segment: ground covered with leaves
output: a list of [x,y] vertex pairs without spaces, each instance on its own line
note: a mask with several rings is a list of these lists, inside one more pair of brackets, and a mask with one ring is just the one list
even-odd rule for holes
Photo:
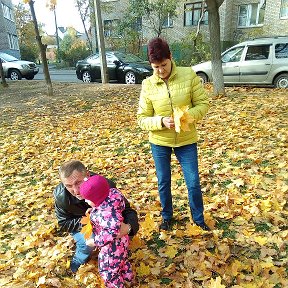
[[[57,169],[63,161],[73,158],[83,161],[92,171],[99,172],[117,182],[118,187],[126,196],[139,214],[141,229],[131,244],[131,260],[137,281],[136,287],[195,287],[218,288],[230,287],[239,288],[283,288],[288,286],[287,277],[287,177],[287,91],[259,88],[227,88],[227,98],[211,99],[211,108],[207,116],[197,127],[200,135],[199,148],[199,162],[205,206],[205,217],[209,226],[213,228],[213,232],[204,232],[193,225],[187,203],[187,193],[181,170],[176,160],[172,156],[172,186],[176,221],[171,232],[159,234],[158,225],[161,220],[155,171],[146,132],[137,128],[136,115],[140,86],[54,83],[54,97],[48,97],[42,81],[22,81],[9,83],[9,89],[0,89],[0,159],[0,189],[1,193],[0,221],[1,225],[0,240],[0,287],[101,287],[95,258],[80,268],[75,277],[67,276],[67,267],[74,248],[72,239],[68,234],[60,236],[54,214],[52,190],[59,183]],[[207,92],[211,95],[211,88],[206,86]]]

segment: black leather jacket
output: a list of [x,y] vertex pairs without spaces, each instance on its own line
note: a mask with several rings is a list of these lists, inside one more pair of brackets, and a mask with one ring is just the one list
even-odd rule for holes
[[[84,216],[87,209],[91,208],[84,200],[80,200],[73,196],[65,187],[61,182],[55,189],[53,193],[55,202],[55,211],[59,226],[62,231],[72,232],[81,231],[81,223],[80,223],[82,216]],[[131,226],[131,232],[128,234],[133,237],[137,232],[139,230],[139,226],[137,212],[131,208],[129,203],[125,197],[125,202],[126,206],[124,211],[122,212],[124,219],[124,223],[129,223]],[[107,179],[111,188],[116,187],[115,183],[111,180]]]

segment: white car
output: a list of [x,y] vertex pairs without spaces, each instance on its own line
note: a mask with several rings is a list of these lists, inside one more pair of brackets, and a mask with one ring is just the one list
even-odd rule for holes
[[[230,48],[221,54],[224,81],[225,84],[262,85],[272,85],[278,88],[288,88],[288,37],[280,37],[268,38],[260,38],[240,43]],[[204,83],[212,81],[212,70],[211,61],[191,66],[197,75],[201,78]]]
[[12,80],[20,80],[24,77],[28,80],[32,80],[34,77],[39,71],[39,69],[34,62],[20,60],[8,54],[1,52],[0,53],[0,61],[2,61],[2,64],[4,72],[5,78],[9,78]]

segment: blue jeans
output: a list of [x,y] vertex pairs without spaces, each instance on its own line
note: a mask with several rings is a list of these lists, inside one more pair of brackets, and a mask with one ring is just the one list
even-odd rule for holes
[[193,221],[197,224],[204,224],[203,208],[203,200],[199,178],[198,165],[197,145],[196,143],[180,147],[170,148],[172,147],[161,146],[150,143],[153,157],[155,163],[156,173],[158,181],[158,189],[162,210],[161,215],[164,220],[170,220],[173,215],[173,210],[171,188],[171,160],[172,148],[181,166],[188,191],[189,204]]
[[74,239],[76,243],[76,250],[74,255],[72,259],[70,264],[70,268],[72,272],[76,272],[81,265],[87,263],[91,254],[94,249],[94,247],[91,247],[86,245],[86,241],[83,234],[79,232],[72,232],[71,234]]

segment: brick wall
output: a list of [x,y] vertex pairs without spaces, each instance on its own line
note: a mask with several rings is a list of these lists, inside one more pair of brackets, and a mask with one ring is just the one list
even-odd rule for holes
[[269,13],[265,13],[264,26],[264,30],[265,34],[269,34],[269,36],[278,36],[276,35],[287,36],[288,34],[288,19],[282,19],[280,18],[280,14],[281,0],[268,0],[270,1],[266,1],[266,11],[269,11]]
[[[238,21],[239,5],[257,3],[259,3],[259,0],[225,0],[219,9],[220,19],[220,31],[221,41],[227,45],[242,41],[248,35],[254,34],[260,36],[274,36],[279,34],[284,35],[288,35],[288,19],[280,19],[280,10],[281,0],[266,0],[266,5],[264,21],[263,25],[255,27],[238,28]],[[196,32],[197,26],[184,27],[184,4],[202,1],[200,0],[179,0],[177,10],[178,17],[173,20],[173,26],[168,28],[163,29],[162,36],[166,38],[171,43],[178,41],[185,37],[192,32]],[[108,12],[102,13],[102,19],[120,19],[123,14],[123,10],[128,4],[128,0],[111,1],[110,4],[115,7]],[[144,43],[157,35],[152,30],[147,28],[147,23],[143,22],[143,31]],[[201,25],[200,30],[208,41],[209,38],[209,30],[208,25]],[[281,26],[281,33],[279,30]]]
[[20,58],[20,52],[19,50],[11,49],[9,43],[8,37],[8,33],[17,36],[17,34],[15,22],[8,19],[4,17],[2,7],[2,3],[9,7],[13,10],[13,5],[11,0],[0,0],[0,51],[10,54],[18,58]]

